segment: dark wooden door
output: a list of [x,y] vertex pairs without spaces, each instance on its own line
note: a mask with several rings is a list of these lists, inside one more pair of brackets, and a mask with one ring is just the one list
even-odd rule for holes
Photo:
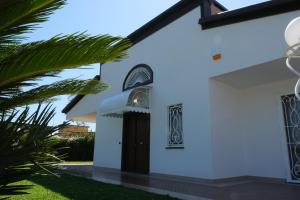
[[125,113],[123,121],[123,139],[122,162],[122,170],[130,172],[143,173],[145,174],[149,172],[149,157],[150,135],[150,118],[149,114],[131,113]]

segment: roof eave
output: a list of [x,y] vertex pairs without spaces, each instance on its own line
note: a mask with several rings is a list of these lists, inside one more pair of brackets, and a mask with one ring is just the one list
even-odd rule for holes
[[[62,113],[67,114],[80,100],[86,95],[77,95],[63,108]],[[98,75],[94,77],[94,79],[99,80],[100,80],[100,76]]]
[[[202,4],[203,0],[182,0],[177,3],[156,17],[138,29],[132,33],[128,35],[128,37],[131,41],[133,45],[134,45],[143,40],[152,34],[181,17],[189,12]],[[218,7],[219,9],[223,11],[227,11],[227,9],[223,5],[216,1],[213,1],[214,5]],[[200,9],[199,11],[199,17],[200,15]]]
[[300,9],[300,5],[299,0],[272,0],[274,1],[270,1],[257,4],[238,9],[206,17],[199,20],[199,24],[203,25],[202,26],[202,29],[208,29],[232,24],[241,22],[255,19],[284,13],[289,12]]

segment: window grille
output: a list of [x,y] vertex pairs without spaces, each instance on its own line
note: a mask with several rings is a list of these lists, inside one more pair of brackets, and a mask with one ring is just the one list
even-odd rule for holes
[[182,117],[182,112],[183,108],[182,104],[179,104],[175,105],[169,106],[168,110],[169,114],[169,126],[168,143],[168,147],[183,147],[183,136]]
[[284,118],[285,122],[286,135],[288,151],[289,156],[290,168],[291,180],[299,182],[300,180],[300,127],[300,102],[296,97],[295,95],[285,95],[287,96],[282,96],[282,101]]
[[149,84],[153,82],[153,73],[151,69],[148,65],[142,64],[140,64],[133,68],[128,74],[123,84],[123,90],[126,90],[134,88],[140,86]]

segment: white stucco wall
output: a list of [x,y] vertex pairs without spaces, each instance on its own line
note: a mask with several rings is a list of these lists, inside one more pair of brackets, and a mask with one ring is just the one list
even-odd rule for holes
[[288,164],[287,157],[288,157],[287,150],[284,125],[284,122],[280,97],[283,95],[292,94],[296,82],[295,78],[290,80],[266,84],[243,91],[244,113],[246,116],[242,125],[245,136],[244,141],[246,162],[245,165],[247,169],[247,173],[254,176],[260,176],[282,178],[288,178],[287,169]]
[[245,164],[245,145],[243,141],[244,137],[242,122],[242,118],[245,117],[243,112],[243,100],[242,102],[243,91],[222,83],[218,81],[212,80],[210,82],[211,94],[210,92],[211,102],[211,112],[212,140],[213,163],[214,169],[214,178],[224,178],[247,175],[247,170]]
[[88,96],[84,96],[67,114],[67,117],[65,117],[69,120],[71,120],[79,116],[84,116],[97,112],[97,108],[99,105],[99,95],[86,95]]
[[104,167],[111,168],[120,169],[121,164],[122,138],[122,134],[123,120],[119,118],[111,118],[103,117],[98,114],[97,116],[96,131],[97,131],[96,135],[94,152],[94,165]]
[[[282,153],[279,146],[279,131],[275,131],[275,105],[274,101],[278,100],[278,93],[269,91],[263,95],[264,100],[257,102],[258,106],[252,103],[264,92],[263,86],[247,90],[248,99],[239,104],[246,93],[225,84],[209,81],[212,77],[283,57],[286,46],[283,37],[285,27],[291,19],[300,15],[299,11],[253,20],[206,30],[202,30],[198,22],[200,15],[200,8],[197,8],[130,48],[128,58],[116,63],[105,64],[101,69],[102,81],[112,85],[108,90],[92,98],[86,97],[70,111],[70,116],[75,116],[88,106],[90,110],[99,107],[101,101],[105,98],[122,92],[122,85],[125,77],[131,68],[138,64],[144,63],[150,66],[154,73],[154,79],[151,98],[150,173],[161,173],[212,179],[245,175],[254,175],[274,177],[284,177],[282,163]],[[97,133],[94,158],[96,166],[108,167],[120,169],[121,165],[121,159],[122,123],[121,119],[104,118],[97,114]],[[183,113],[184,149],[165,149],[168,129],[167,106],[183,102]],[[248,119],[253,121],[247,123],[239,121],[245,108],[251,111]],[[212,55],[216,53],[222,53],[222,60],[218,62],[212,61]],[[265,149],[265,142],[269,142],[273,135],[272,144]],[[270,171],[270,163],[279,165]],[[258,113],[266,107],[265,116]],[[272,152],[280,153],[278,157],[271,156]],[[263,129],[261,122],[269,120]],[[286,84],[284,90],[290,89],[291,84]],[[246,102],[251,105],[245,106]],[[253,146],[257,147],[252,151]],[[278,125],[278,117],[276,121]]]
[[[216,76],[249,67],[281,58],[285,56],[285,51],[287,47],[284,37],[285,28],[290,21],[296,17],[300,16],[300,11],[292,12],[271,16],[229,25],[206,30],[200,36],[207,39],[201,42],[204,47],[206,53],[201,53],[201,57],[210,58],[203,61],[204,66],[209,66],[206,71],[212,76]],[[211,58],[212,52],[221,52],[223,56],[221,62],[213,62]]]
[[[125,77],[131,68],[138,64],[144,63],[150,66],[154,73],[154,79],[152,87],[151,107],[150,160],[150,172],[155,173],[161,173],[208,178],[212,178],[212,170],[210,150],[211,146],[210,141],[209,108],[206,106],[209,100],[209,95],[208,80],[202,77],[198,61],[192,62],[190,58],[181,55],[183,51],[192,52],[190,45],[185,42],[189,29],[201,30],[200,26],[196,24],[199,16],[200,8],[197,8],[185,17],[178,20],[161,31],[151,36],[147,39],[137,44],[129,50],[130,57],[124,60],[120,63],[114,63],[103,65],[102,72],[103,81],[107,83],[111,83],[111,87],[107,91],[99,95],[104,98],[112,94],[119,94],[122,90],[122,85]],[[97,134],[102,135],[102,137],[97,135],[95,153],[95,164],[99,166],[106,166],[110,163],[110,167],[120,168],[122,165],[116,166],[115,163],[120,163],[121,148],[119,144],[119,151],[118,156],[112,156],[111,160],[107,161],[102,159],[105,153],[118,148],[116,141],[122,141],[122,133],[113,133],[113,136],[104,134],[112,134],[112,131],[108,131],[111,126],[105,122],[101,116],[97,120]],[[180,103],[183,103],[184,110],[183,113],[184,141],[186,145],[184,149],[166,149],[168,129],[168,119],[167,106]],[[201,85],[204,87],[199,87],[196,92],[190,89],[195,85]],[[177,31],[178,25],[183,26],[182,31]],[[113,137],[114,140],[107,141],[107,137]],[[198,73],[191,73],[190,69],[197,72]],[[174,38],[169,38],[171,32]],[[199,102],[203,102],[202,106]],[[101,141],[103,137],[105,141]]]
[[267,84],[255,86],[247,89],[238,89],[214,80],[211,81],[212,121],[213,154],[214,172],[215,178],[226,178],[236,176],[255,176],[279,178],[288,178],[287,168],[288,164],[285,134],[281,100],[279,99],[283,95],[292,94],[296,79],[292,79],[283,81],[273,82]]

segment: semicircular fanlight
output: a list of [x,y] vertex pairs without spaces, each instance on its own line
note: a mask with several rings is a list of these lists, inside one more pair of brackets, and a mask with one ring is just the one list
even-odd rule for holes
[[131,93],[128,98],[128,102],[127,104],[128,106],[139,107],[147,109],[149,109],[149,88],[135,88]]
[[123,91],[126,90],[134,88],[140,86],[149,84],[153,82],[153,72],[151,68],[147,65],[143,64],[139,65],[138,65],[131,70],[126,77],[124,82],[123,85]]

